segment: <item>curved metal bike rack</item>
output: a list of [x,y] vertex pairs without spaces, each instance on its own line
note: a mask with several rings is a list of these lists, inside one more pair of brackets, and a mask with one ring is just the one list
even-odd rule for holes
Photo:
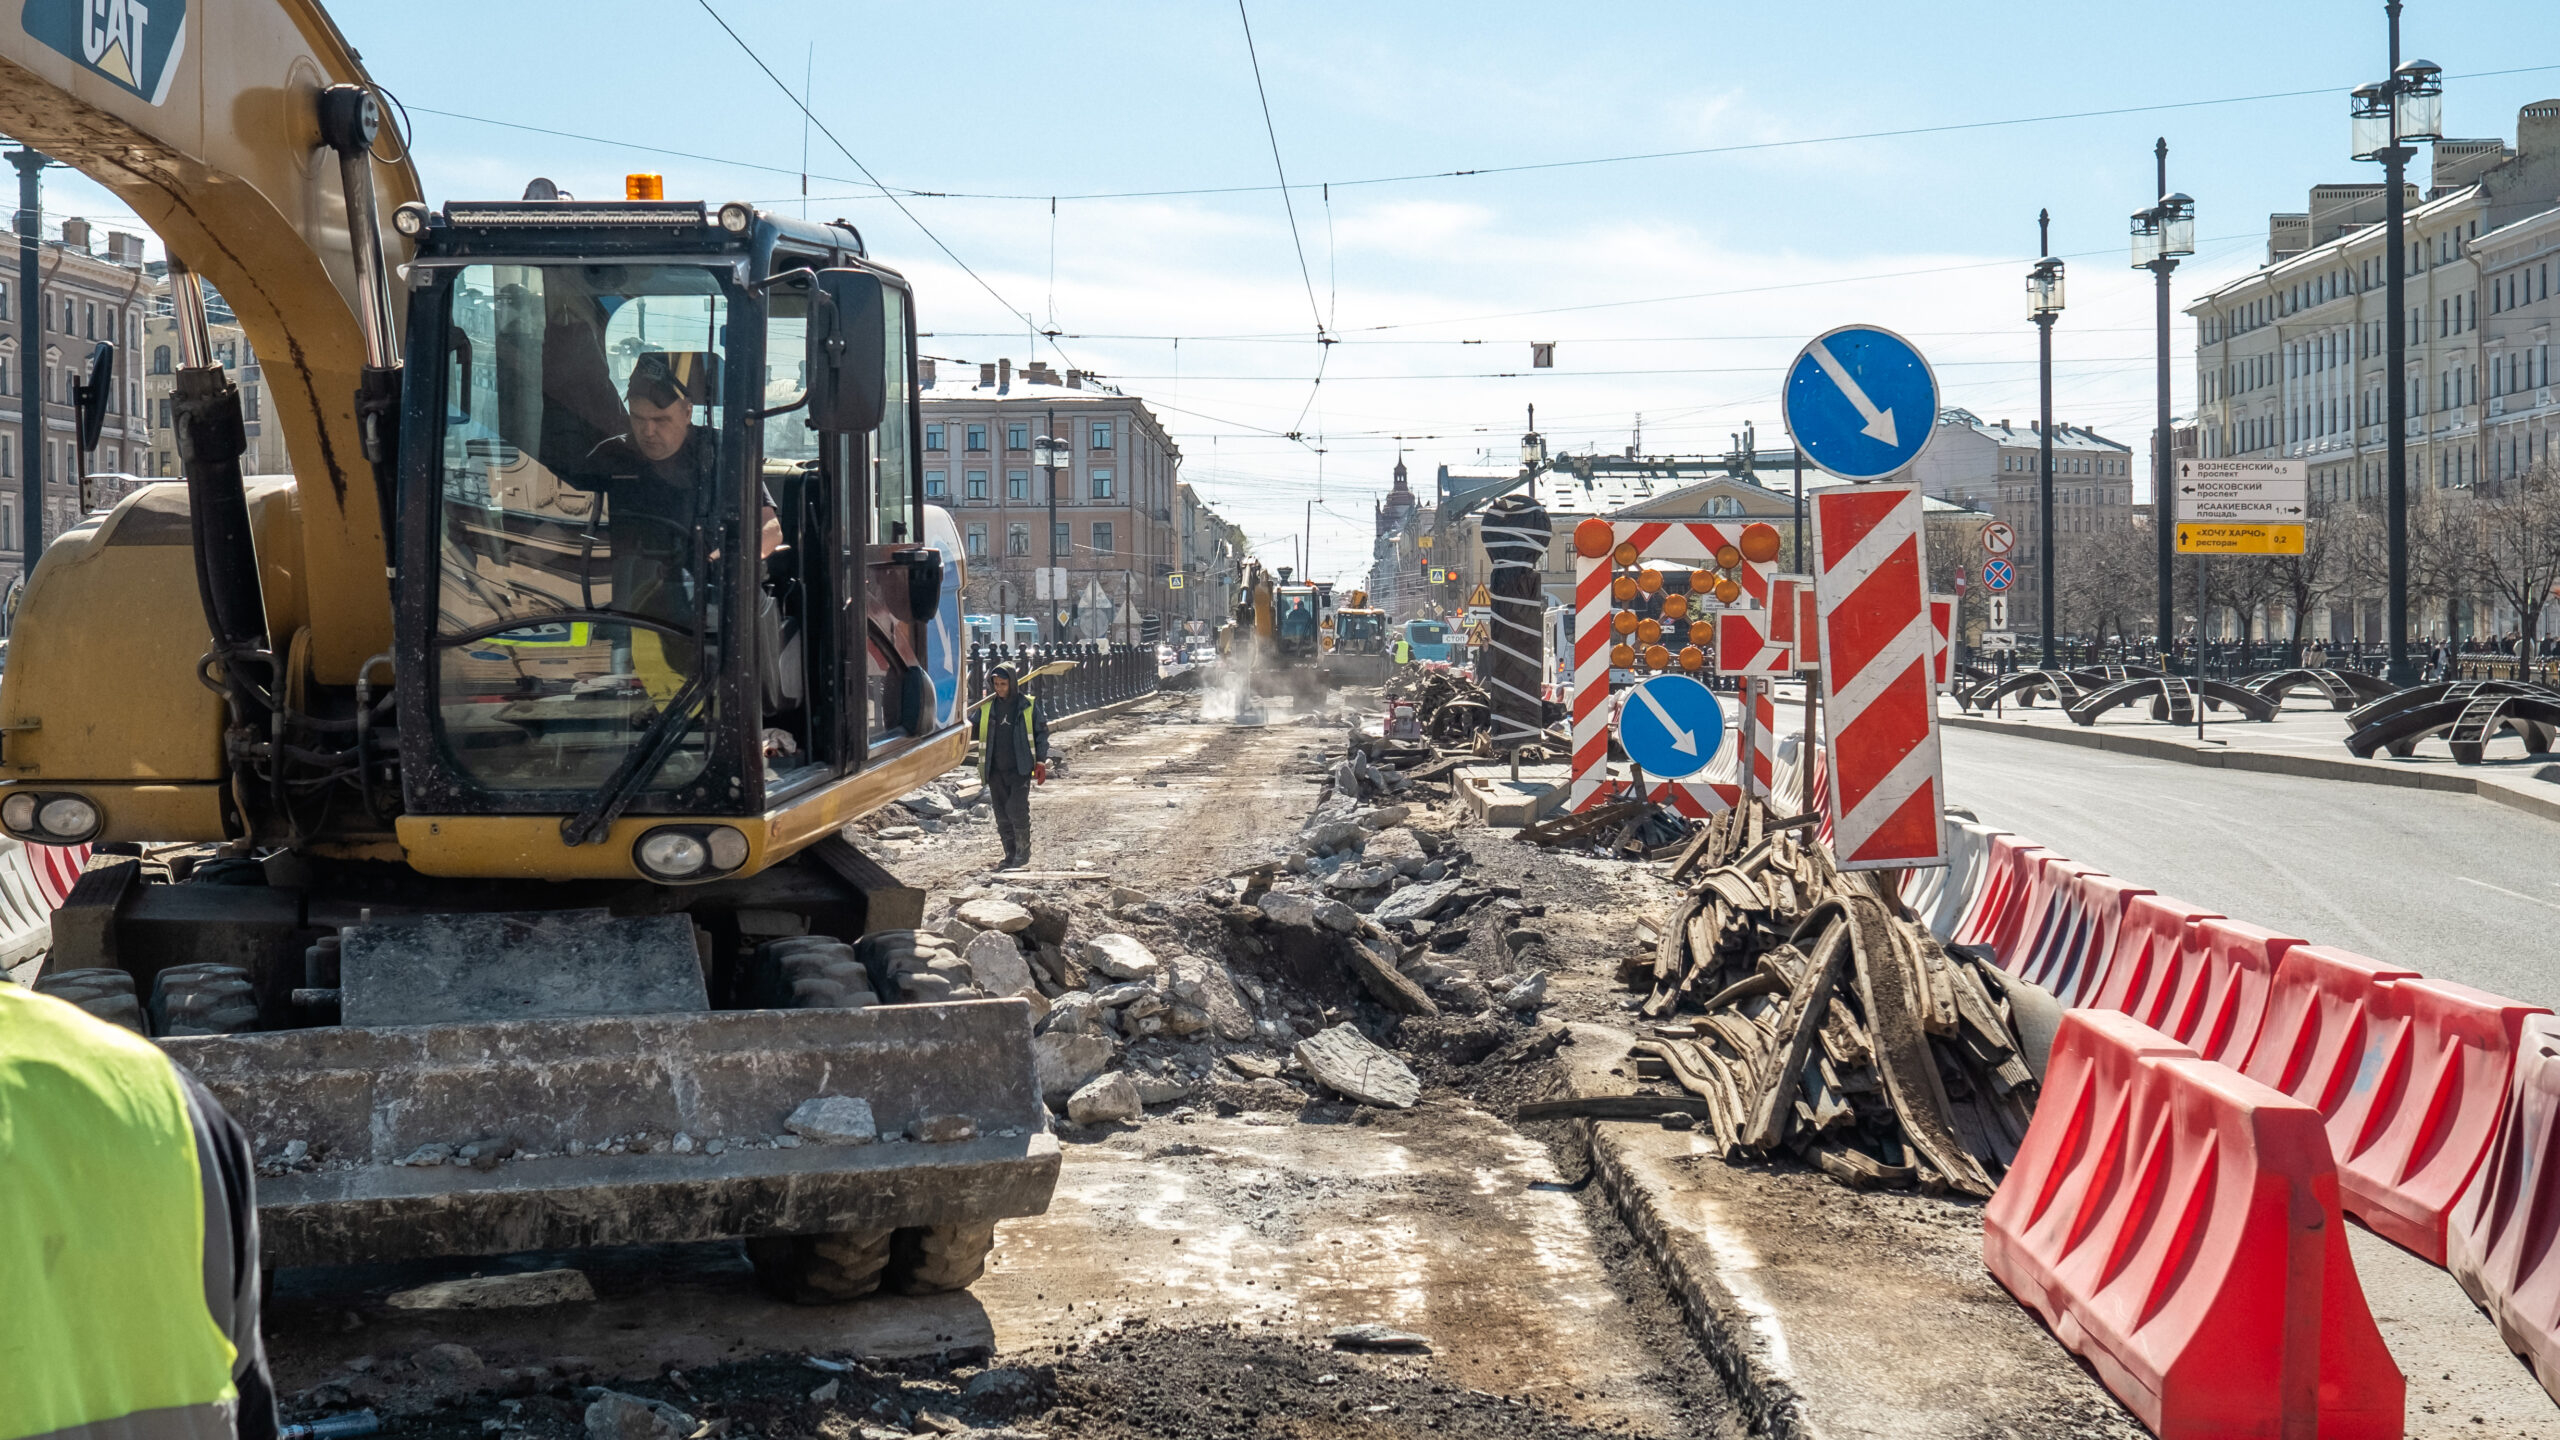
[[2077,726],[2093,726],[2101,713],[2146,699],[2150,700],[2152,719],[2182,726],[2197,723],[2195,706],[2199,696],[2209,710],[2228,704],[2254,722],[2273,721],[2279,707],[2276,703],[2228,682],[2209,680],[2199,683],[2186,677],[2156,675],[2124,680],[2095,691],[2067,707],[2068,716]]

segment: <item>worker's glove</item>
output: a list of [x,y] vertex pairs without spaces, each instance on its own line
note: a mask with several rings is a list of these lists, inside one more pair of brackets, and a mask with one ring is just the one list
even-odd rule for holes
[[1049,761],[1040,761],[1035,763],[1033,775],[1036,784],[1045,784],[1049,776]]

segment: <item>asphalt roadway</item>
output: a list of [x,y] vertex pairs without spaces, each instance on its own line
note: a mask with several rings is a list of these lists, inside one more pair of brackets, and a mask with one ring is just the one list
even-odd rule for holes
[[2560,824],[2469,795],[2186,765],[2032,739],[1949,728],[1942,731],[1949,800],[1985,821],[2126,880],[2255,924],[2532,1003],[2560,1008]]

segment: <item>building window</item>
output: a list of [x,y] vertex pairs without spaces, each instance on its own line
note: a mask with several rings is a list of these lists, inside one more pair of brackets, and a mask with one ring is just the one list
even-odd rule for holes
[[84,308],[84,322],[83,333],[86,338],[93,340],[97,339],[96,326],[96,307],[94,303],[85,303]]
[[1063,559],[1070,556],[1072,548],[1069,532],[1069,523],[1061,521],[1052,525],[1051,557]]
[[1089,449],[1105,452],[1113,448],[1113,423],[1106,420],[1092,421],[1090,426]]
[[982,502],[988,500],[988,471],[981,469],[969,469],[964,473],[967,500]]
[[1114,498],[1114,479],[1112,470],[1102,468],[1094,468],[1090,473],[1092,499],[1107,500]]
[[1025,423],[1016,422],[1007,424],[1007,449],[1015,451],[1027,450],[1029,446],[1029,426]]
[[927,423],[924,428],[924,448],[929,451],[942,451],[946,449],[944,434],[945,428],[942,423]]
[[947,471],[942,469],[929,469],[924,472],[925,480],[925,492],[928,499],[941,499],[947,497]]
[[1013,523],[1008,526],[1007,554],[1014,556],[1027,556],[1031,553],[1030,546],[1030,526],[1026,523]]
[[1094,552],[1098,555],[1109,555],[1114,553],[1114,525],[1109,522],[1095,522],[1092,526],[1092,543]]
[[966,527],[965,545],[966,555],[971,558],[984,558],[986,554],[987,538],[987,527],[981,523],[973,523]]
[[151,369],[153,375],[172,375],[172,354],[170,346],[162,345],[154,348]]
[[1027,469],[1009,469],[1007,473],[1007,499],[1017,502],[1028,501],[1030,497],[1029,486],[1030,474]]
[[970,451],[984,451],[987,447],[987,427],[983,424],[970,424],[965,427],[966,449]]

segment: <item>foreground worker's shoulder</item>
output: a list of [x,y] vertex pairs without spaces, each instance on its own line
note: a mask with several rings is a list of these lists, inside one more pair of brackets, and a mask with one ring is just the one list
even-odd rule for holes
[[0,1064],[49,1054],[54,1045],[70,1045],[91,1053],[167,1065],[163,1052],[142,1035],[97,1017],[67,1001],[10,983],[0,983]]

